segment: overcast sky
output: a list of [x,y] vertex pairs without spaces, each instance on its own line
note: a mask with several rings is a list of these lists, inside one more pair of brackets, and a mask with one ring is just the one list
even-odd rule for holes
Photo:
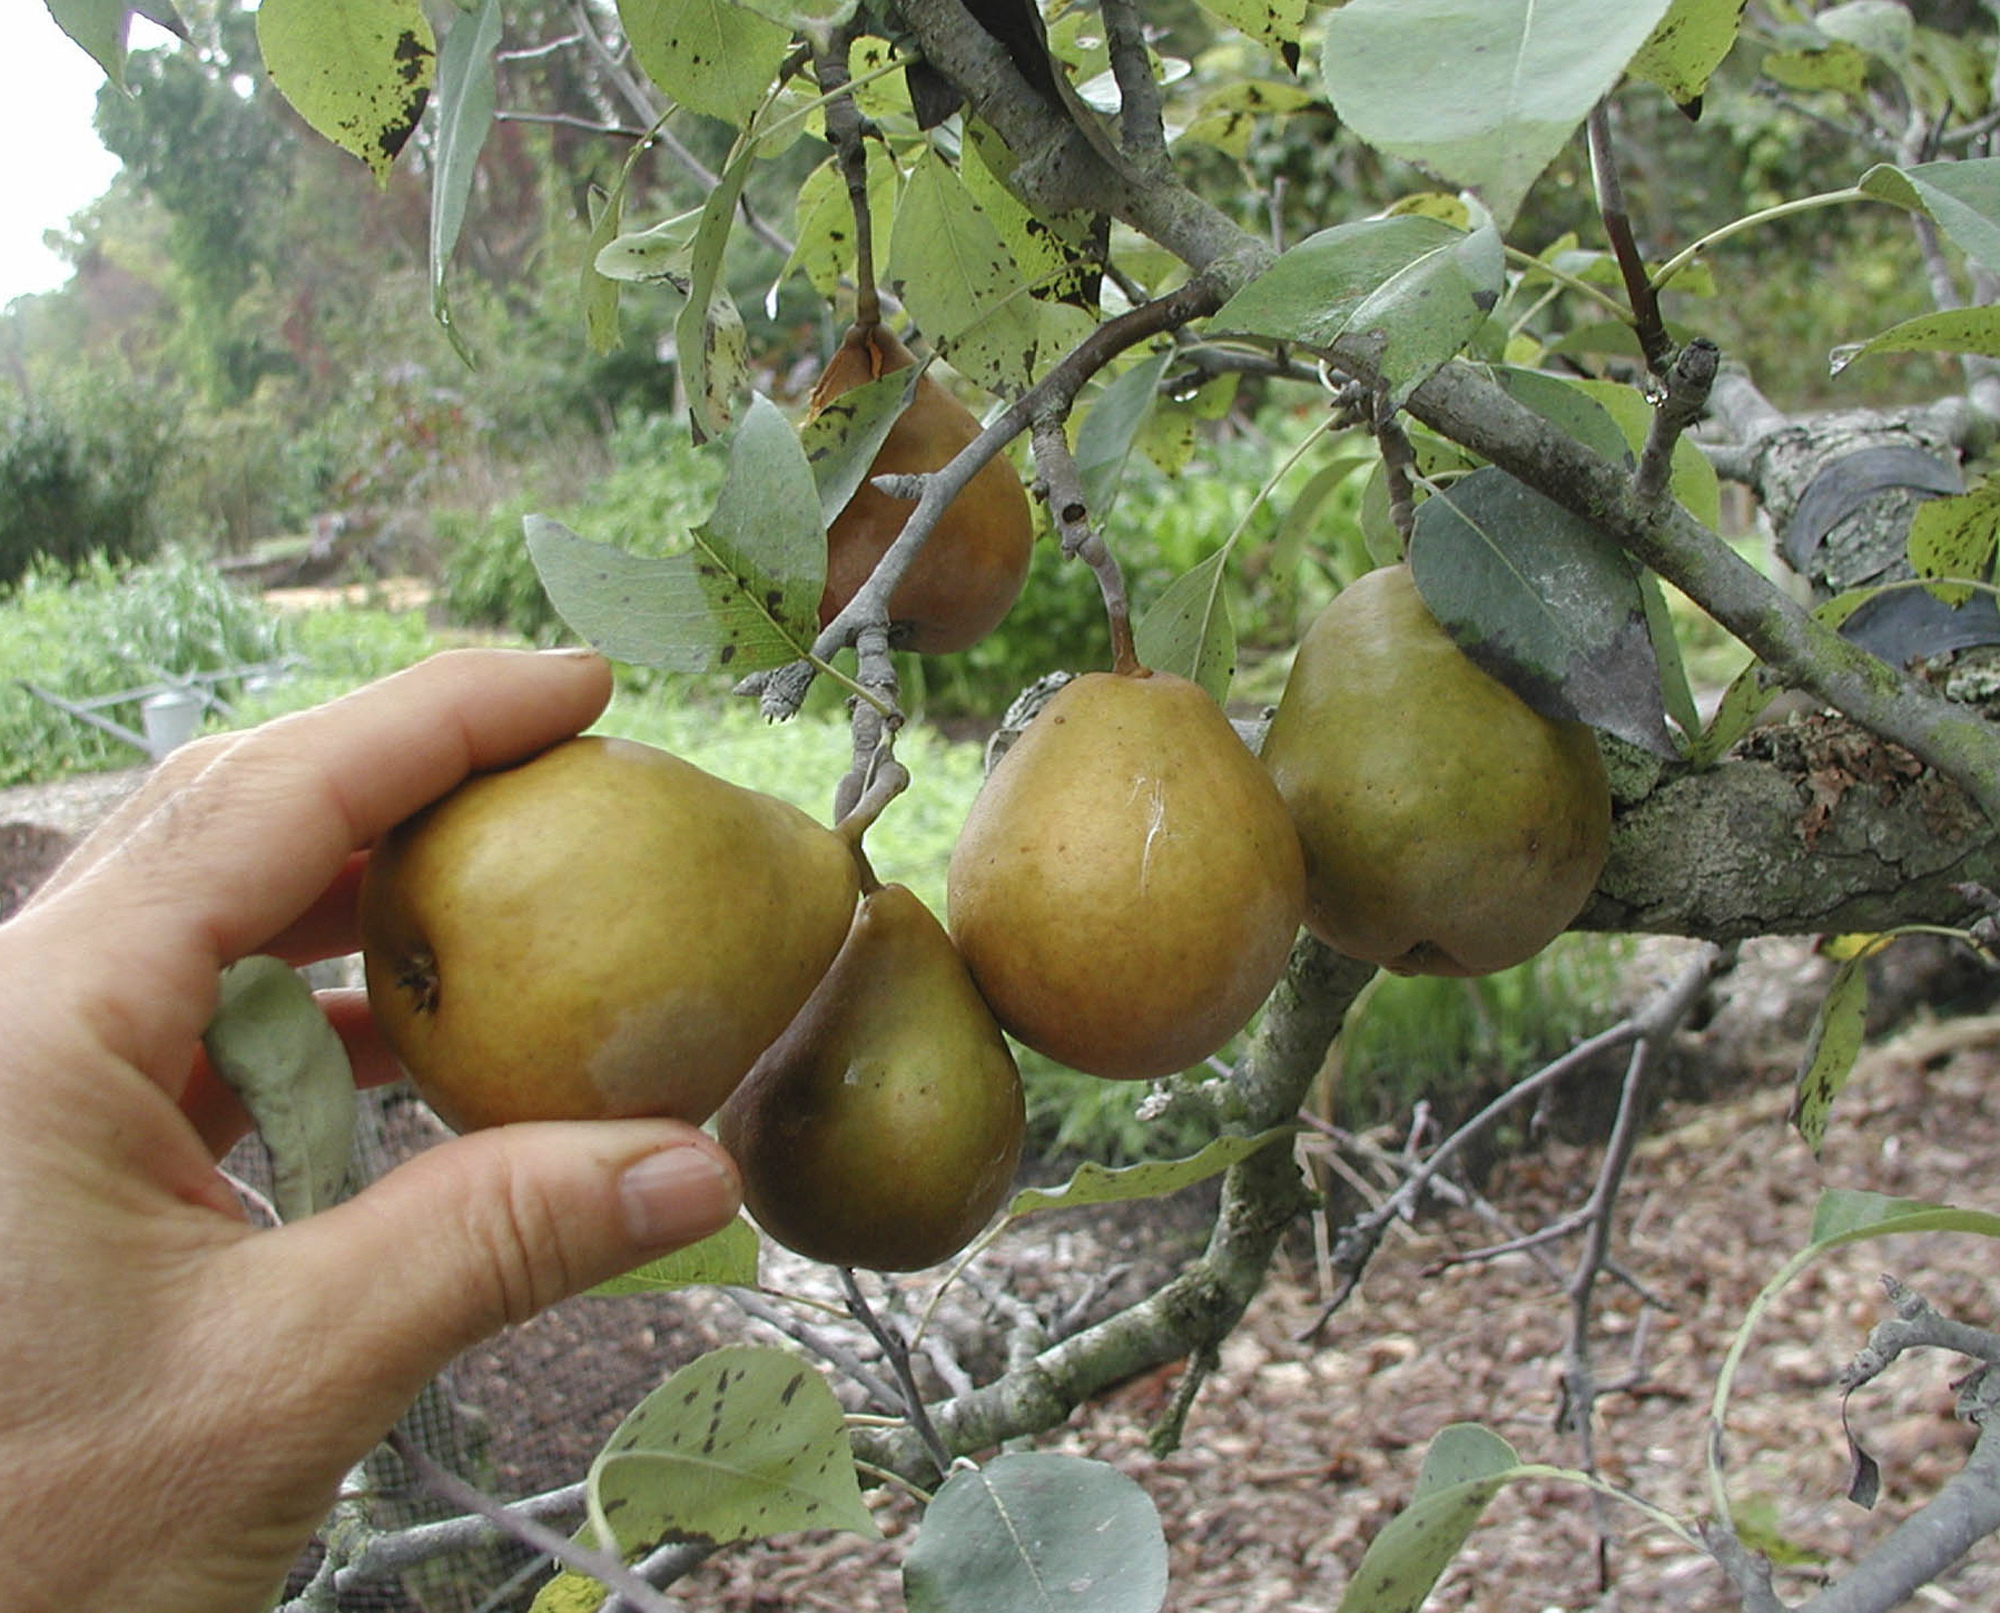
[[0,50],[0,305],[23,293],[52,289],[68,277],[68,265],[41,245],[44,231],[59,227],[102,194],[119,166],[98,142],[90,124],[97,91],[104,78],[101,68],[64,35],[37,0],[11,6],[5,48]]

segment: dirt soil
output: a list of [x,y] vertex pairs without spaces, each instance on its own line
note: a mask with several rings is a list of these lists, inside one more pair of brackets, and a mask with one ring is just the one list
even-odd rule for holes
[[[1451,1264],[1497,1238],[1488,1220],[1448,1211],[1387,1239],[1355,1297],[1309,1340],[1326,1292],[1310,1240],[1300,1237],[1224,1351],[1174,1455],[1149,1456],[1146,1436],[1174,1390],[1176,1368],[1128,1382],[1036,1444],[1113,1461],[1159,1504],[1172,1557],[1168,1608],[1181,1613],[1331,1613],[1369,1540],[1407,1499],[1427,1442],[1446,1424],[1475,1419],[1502,1433],[1527,1460],[1572,1468],[1583,1460],[1576,1439],[1555,1429],[1568,1306],[1559,1281],[1527,1255]],[[1808,957],[1782,951],[1753,1012],[1756,1079],[1729,1097],[1670,1105],[1656,1117],[1623,1192],[1614,1256],[1658,1305],[1613,1282],[1602,1286],[1592,1346],[1603,1382],[1594,1439],[1601,1474],[1685,1521],[1708,1509],[1703,1450],[1716,1371],[1751,1298],[1806,1237],[1816,1196],[1834,1186],[2000,1209],[2000,1017],[1921,1018],[1864,1055],[1817,1161],[1785,1123]],[[1777,1588],[1794,1603],[1918,1506],[1961,1464],[1970,1436],[1951,1411],[1964,1360],[1936,1353],[1904,1361],[1848,1403],[1852,1431],[1882,1465],[1883,1497],[1871,1513],[1843,1500],[1849,1461],[1837,1375],[1884,1313],[1879,1278],[1891,1271],[1963,1321],[2000,1325],[2000,1261],[1984,1239],[1939,1236],[1859,1245],[1816,1264],[1778,1300],[1748,1351],[1727,1420],[1730,1503],[1790,1549]],[[465,1356],[450,1376],[496,1493],[521,1495],[575,1478],[623,1411],[672,1367],[717,1344],[779,1337],[721,1295],[571,1302]],[[1426,1607],[1484,1612],[1729,1610],[1738,1606],[1710,1561],[1626,1505],[1599,1505],[1573,1483],[1538,1479],[1504,1490]],[[1145,1291],[1200,1233],[1199,1191],[1143,1212],[1045,1215],[985,1254],[941,1325],[962,1363],[985,1375],[988,1292],[1008,1288],[1050,1313],[1079,1304],[1098,1314]],[[915,1508],[890,1493],[876,1502],[885,1540],[798,1536],[721,1553],[677,1587],[688,1607],[740,1613],[901,1608],[897,1569]],[[1553,1143],[1501,1166],[1485,1192],[1509,1225],[1532,1230],[1582,1203],[1598,1163],[1595,1147]],[[2000,1609],[2000,1541],[1990,1540],[1912,1604],[1941,1609]],[[0,792],[0,821],[84,828],[25,792]],[[796,1292],[823,1280],[815,1268],[773,1261],[766,1282]],[[355,1598],[353,1612],[420,1605],[396,1593]],[[432,1587],[422,1595],[425,1613],[478,1606]],[[393,1110],[390,1130],[410,1130],[410,1114]],[[1599,1584],[1599,1526],[1610,1584]],[[19,833],[23,857],[44,848]]]

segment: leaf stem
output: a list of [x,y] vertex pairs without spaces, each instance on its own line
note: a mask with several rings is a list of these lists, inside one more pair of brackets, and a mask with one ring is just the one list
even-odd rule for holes
[[1755,227],[1810,210],[1858,201],[1875,199],[1858,186],[1791,200],[1748,214],[1698,238],[1655,270],[1649,283],[1655,293],[1693,263],[1703,253],[1724,241]]

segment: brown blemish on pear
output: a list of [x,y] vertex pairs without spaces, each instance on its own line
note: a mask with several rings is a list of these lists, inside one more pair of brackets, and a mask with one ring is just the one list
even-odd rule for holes
[[1209,695],[1187,679],[1141,669],[1133,673],[1092,673],[1070,682],[1043,708],[987,778],[955,846],[949,870],[949,931],[1000,1023],[1018,1039],[1073,1068],[1111,1078],[1153,1078],[1189,1068],[1215,1052],[1249,1020],[1282,973],[1303,911],[1303,863],[1296,833],[1270,778]]
[[[997,628],[1019,595],[1027,574],[1034,536],[1033,512],[1019,478],[1006,456],[997,454],[976,473],[947,508],[891,598],[890,615],[896,645],[930,655],[964,650]],[[899,534],[914,503],[892,499],[865,480],[829,527],[827,580],[818,612],[822,627],[848,603]],[[979,421],[927,372],[871,463],[869,476],[925,473],[939,470],[980,434]],[[880,324],[857,323],[850,330],[811,395],[810,413],[817,416],[832,400],[860,385],[915,363],[914,355]]]
[[379,1026],[419,1091],[448,1124],[461,1130],[519,1120],[662,1114],[698,1124],[712,1114],[802,1004],[841,948],[858,892],[858,870],[847,841],[788,804],[726,782],[650,745],[590,736],[566,742],[516,767],[476,777],[389,833],[370,855],[359,910],[370,1003]]
[[1587,725],[1545,718],[1464,655],[1425,607],[1406,565],[1367,573],[1338,595],[1305,633],[1261,753],[1299,827],[1308,867],[1308,927],[1340,952],[1405,974],[1482,975],[1526,961],[1566,927],[1585,903],[1606,860],[1611,812],[1609,785],[1593,732]]
[[864,895],[845,946],[798,1016],[764,1055],[718,1116],[718,1135],[741,1169],[747,1208],[771,1237],[811,1259],[878,1270],[914,1270],[950,1259],[985,1226],[1011,1189],[1025,1130],[1024,1098],[1014,1058],[941,925],[908,889],[891,883]]

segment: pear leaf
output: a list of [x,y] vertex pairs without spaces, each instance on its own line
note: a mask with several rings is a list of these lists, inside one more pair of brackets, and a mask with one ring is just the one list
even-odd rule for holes
[[919,326],[956,370],[987,390],[1002,395],[1023,390],[1032,381],[1045,340],[1040,316],[1020,271],[995,226],[950,165],[933,150],[926,150],[912,169],[890,238],[890,275]]
[[1229,26],[1272,49],[1285,52],[1288,65],[1296,65],[1298,43],[1307,11],[1306,0],[1201,0],[1202,8]]
[[[779,279],[800,271],[819,294],[831,298],[856,267],[854,212],[837,159],[829,158],[808,175],[795,201],[794,247]],[[883,242],[890,238],[900,177],[893,163],[885,160],[869,162],[867,187],[872,239]]]
[[687,673],[726,669],[741,673],[782,665],[804,656],[817,632],[817,608],[825,577],[824,529],[811,470],[796,436],[774,404],[757,395],[731,447],[728,473],[708,521],[693,532],[694,549],[668,557],[643,556],[581,537],[552,519],[532,514],[523,521],[530,556],[556,610],[577,633],[615,659]]
[[1982,580],[1991,574],[2000,527],[2000,485],[1989,479],[1968,493],[1927,500],[1916,508],[1908,533],[1907,552],[1914,573],[1926,579],[1970,579],[1964,583],[1933,582],[1929,591],[1954,607],[1963,604],[1975,593],[1970,581]]
[[1417,508],[1409,555],[1412,574],[1427,607],[1465,653],[1545,716],[1583,721],[1669,758],[1679,756],[1666,725],[1657,661],[1647,630],[1645,607],[1631,563],[1600,531],[1491,465],[1474,472]]
[[726,1543],[804,1529],[842,1529],[874,1539],[879,1532],[860,1492],[842,1407],[818,1372],[800,1356],[786,1349],[736,1345],[707,1353],[674,1373],[625,1417],[592,1463],[585,1484],[589,1524],[606,1550],[643,1550],[670,1536]]
[[1505,1440],[1478,1424],[1460,1423],[1441,1429],[1428,1448],[1408,1507],[1391,1520],[1369,1545],[1338,1606],[1337,1613],[1418,1613],[1436,1582],[1471,1533],[1488,1502],[1522,1467],[1514,1450]]
[[614,351],[620,344],[620,286],[618,281],[603,274],[596,266],[598,257],[621,233],[624,186],[622,182],[609,194],[593,186],[588,197],[591,219],[591,229],[579,278],[586,339],[592,351],[601,355]]
[[101,66],[112,84],[123,90],[127,38],[131,14],[140,9],[121,0],[46,0],[48,12],[61,30],[83,49]]
[[601,245],[593,243],[592,262],[597,274],[616,281],[635,283],[664,283],[685,295],[690,288],[696,242],[705,210],[695,209],[665,219],[642,230],[622,232]]
[[458,242],[471,192],[479,154],[492,123],[496,102],[494,56],[503,34],[499,0],[485,0],[476,16],[458,13],[440,53],[438,66],[437,127],[432,176],[429,248],[433,317],[444,327],[460,357],[470,366],[471,352],[451,315],[446,290],[446,270]]
[[1858,97],[1865,88],[1869,65],[1866,53],[1849,42],[1830,39],[1811,47],[1767,52],[1759,66],[1763,74],[1786,88],[1808,92],[1824,91]]
[[1849,1078],[1863,1044],[1869,992],[1865,968],[1867,960],[1885,943],[1878,939],[1841,962],[1816,1013],[1796,1081],[1790,1120],[1817,1159],[1820,1153],[1833,1104]]
[[1988,157],[1958,161],[1942,161],[1901,168],[1881,164],[1866,171],[1859,181],[1859,189],[1870,195],[1932,218],[1967,256],[1990,270],[2000,271],[2000,158]]
[[730,160],[702,208],[689,261],[687,300],[675,321],[676,351],[682,371],[694,426],[702,436],[720,436],[733,421],[733,400],[747,372],[747,339],[741,317],[722,275],[725,252],[738,202],[755,156],[755,145],[747,145]]
[[273,1201],[283,1221],[294,1221],[337,1201],[348,1180],[358,1107],[352,1069],[344,1046],[301,976],[279,958],[259,955],[244,959],[223,970],[216,1011],[203,1033],[203,1045],[213,1068],[246,1108],[270,1156],[274,1180]]
[[1436,219],[1414,214],[1358,221],[1321,231],[1294,246],[1236,293],[1210,321],[1214,331],[1293,341],[1324,350],[1343,338],[1360,346],[1389,389],[1393,407],[1466,345],[1485,322],[1504,287],[1504,252],[1498,235],[1486,221],[1469,233]]
[[1292,1137],[1296,1128],[1279,1126],[1251,1136],[1228,1135],[1213,1140],[1194,1155],[1172,1161],[1150,1161],[1116,1169],[1085,1161],[1067,1182],[1057,1188],[1026,1188],[1009,1203],[1007,1215],[1018,1218],[1043,1210],[1085,1207],[1165,1196],[1216,1175],[1269,1146]]
[[791,44],[791,29],[729,0],[618,0],[617,13],[635,59],[648,77],[679,104],[738,128],[747,124],[763,100]]
[[880,375],[835,397],[800,430],[801,445],[816,484],[823,523],[830,526],[864,482],[876,456],[898,419],[913,399],[925,365],[919,363]]
[[1235,672],[1237,641],[1222,583],[1230,549],[1223,547],[1173,581],[1134,626],[1135,650],[1146,667],[1183,676],[1197,683],[1222,705]]
[[1630,0],[1611,8],[1596,0],[1410,0],[1352,0],[1325,18],[1323,77],[1338,116],[1367,144],[1477,192],[1503,231],[1508,227],[1532,184],[1569,141],[1595,104],[1609,92],[1667,13],[1669,0]]
[[419,124],[433,79],[436,49],[434,35],[418,0],[266,0],[256,11],[256,32],[265,65],[278,89],[307,123],[329,141],[363,161],[379,184],[386,184],[390,166]]
[[1169,347],[1132,365],[1103,388],[1078,428],[1074,456],[1090,519],[1102,527],[1113,509],[1136,439],[1157,405],[1160,384],[1175,355]]
[[1157,1509],[1140,1485],[1106,1462],[1052,1453],[1002,1454],[981,1467],[962,1468],[950,1476],[931,1501],[903,1567],[903,1589],[909,1613],[1156,1613],[1166,1599],[1169,1554]]
[[593,1296],[614,1297],[706,1285],[753,1287],[758,1281],[761,1240],[754,1226],[740,1216],[718,1232],[673,1253],[650,1262],[590,1290]]
[[1682,109],[1697,108],[1710,78],[1734,46],[1740,29],[1746,0],[1675,0],[1649,39],[1629,63],[1627,71],[1630,77],[1654,84]]
[[1901,322],[1865,342],[1837,347],[1831,356],[1830,370],[1837,375],[1861,357],[1885,352],[1934,351],[2000,357],[2000,306],[1984,305],[1920,315]]

